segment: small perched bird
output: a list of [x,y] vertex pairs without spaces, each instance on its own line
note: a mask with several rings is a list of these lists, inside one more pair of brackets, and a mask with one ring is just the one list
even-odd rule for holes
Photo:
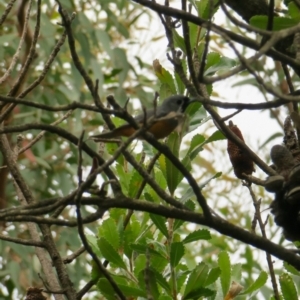
[[[191,99],[185,96],[181,95],[175,95],[167,98],[163,101],[161,105],[156,108],[156,112],[153,108],[146,110],[146,114],[141,114],[134,118],[136,122],[139,126],[142,126],[146,115],[148,121],[149,119],[154,117],[156,120],[150,127],[147,132],[151,133],[156,139],[161,139],[166,137],[175,130],[180,130],[183,122],[183,114],[190,103],[195,102],[197,99]],[[123,136],[128,137],[135,133],[136,129],[130,124],[127,123],[111,131],[91,136],[90,138],[97,142]]]
[[300,166],[297,160],[295,160],[293,154],[285,146],[279,145],[274,145],[271,150],[270,155],[273,162],[279,175],[272,176],[267,179],[267,184],[266,188],[268,191],[275,192],[275,200],[270,204],[271,212],[274,216],[275,223],[283,228],[283,233],[286,239],[293,241],[300,241]]
[[271,148],[270,156],[272,161],[276,167],[276,170],[278,174],[282,176],[287,180],[291,170],[296,163],[292,154],[285,146],[280,145],[276,145]]

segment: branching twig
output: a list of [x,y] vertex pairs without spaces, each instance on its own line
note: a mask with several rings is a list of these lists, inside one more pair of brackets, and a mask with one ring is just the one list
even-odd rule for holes
[[7,5],[5,10],[0,19],[0,26],[2,26],[3,22],[4,24],[6,18],[11,10],[13,6],[16,1],[17,0],[10,0]]
[[20,54],[22,48],[25,40],[25,38],[27,31],[28,22],[30,14],[32,4],[32,0],[30,0],[26,14],[25,19],[22,35],[20,40],[19,45],[16,52],[12,58],[11,62],[9,67],[4,74],[0,79],[0,84],[3,84],[7,79],[11,73],[16,64]]
[[[78,225],[78,229],[79,235],[86,251],[88,252],[94,261],[101,272],[111,285],[114,290],[119,297],[123,300],[126,300],[126,298],[118,286],[109,273],[104,267],[101,262],[97,255],[94,252],[92,248],[89,244],[84,232],[83,223],[80,206],[81,206],[81,197],[84,190],[83,186],[85,186],[85,183],[83,183],[81,178],[79,178],[79,187],[75,200],[76,206],[76,210]],[[82,134],[78,144],[79,152],[81,152],[82,151],[81,146],[82,146],[83,134]],[[79,164],[78,169],[81,169],[81,165]],[[81,173],[79,170],[78,173],[81,177]],[[81,157],[81,155],[78,156]],[[91,176],[94,174],[90,175]]]
[[[257,200],[255,195],[250,184],[245,184],[245,185],[248,189],[252,198],[254,207],[255,207],[255,215],[259,225],[262,235],[266,240],[267,238],[265,230],[265,225],[261,217],[260,208],[261,200]],[[274,268],[271,256],[267,251],[266,253],[266,257],[270,273],[272,285],[274,293],[274,297],[276,300],[280,300],[280,297],[276,280],[275,271],[274,273]]]

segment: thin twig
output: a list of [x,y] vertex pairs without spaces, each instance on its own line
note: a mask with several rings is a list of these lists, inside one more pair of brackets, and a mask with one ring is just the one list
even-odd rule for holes
[[[267,239],[267,235],[266,235],[264,222],[262,220],[260,211],[260,207],[261,201],[256,199],[256,196],[253,191],[251,185],[247,184],[244,185],[248,188],[248,189],[252,198],[255,209],[256,218],[258,222],[262,235],[265,239]],[[276,300],[280,300],[280,297],[276,280],[275,271],[274,273],[274,268],[271,256],[267,251],[266,253],[266,257],[270,273],[272,285],[274,293],[274,297]]]
[[6,18],[11,10],[13,6],[16,1],[17,0],[10,0],[6,7],[6,8],[0,19],[0,25],[1,27],[4,22],[5,22]]
[[[98,257],[94,252],[92,248],[89,244],[84,232],[83,223],[80,205],[81,207],[81,197],[84,189],[85,183],[83,183],[79,178],[79,187],[75,200],[76,206],[76,210],[78,225],[78,229],[79,235],[84,246],[84,247],[89,254],[92,258],[101,272],[109,282],[116,293],[122,300],[126,300],[126,298],[112,277],[103,265]],[[78,146],[79,150],[80,153],[82,150],[81,145],[82,147],[83,134],[82,134],[79,140]],[[79,165],[78,168],[81,168],[81,165]]]
[[25,19],[22,35],[17,49],[16,52],[12,58],[11,62],[9,67],[0,79],[0,84],[3,84],[7,79],[11,73],[16,64],[20,54],[22,48],[24,43],[26,34],[27,32],[28,22],[30,14],[32,4],[32,0],[30,0],[26,14]]

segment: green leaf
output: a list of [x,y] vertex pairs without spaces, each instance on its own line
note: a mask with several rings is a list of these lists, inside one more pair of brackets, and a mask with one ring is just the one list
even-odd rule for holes
[[182,257],[183,257],[185,250],[184,246],[182,242],[176,242],[171,244],[170,257],[170,262],[172,267],[176,267]]
[[[173,229],[174,233],[185,221],[177,219],[176,218],[174,224]],[[194,211],[195,209],[195,205],[194,201],[189,200],[189,201],[186,202],[185,205],[187,207],[191,210]]]
[[[183,196],[182,195],[181,202],[184,202],[194,196],[195,196],[194,191],[191,187],[190,188],[189,187]],[[213,179],[220,177],[222,174],[222,172],[219,172],[217,173],[213,176],[199,185],[199,189],[201,190],[202,189]]]
[[196,147],[204,143],[205,139],[205,137],[203,135],[197,134],[193,136],[191,142],[190,141],[190,146],[188,152],[188,154],[192,152]]
[[[187,281],[187,277],[191,274],[191,271],[187,270],[187,269],[186,265],[180,264],[176,267],[176,281],[177,291],[182,290],[183,285],[185,287]],[[172,285],[172,281],[170,284]],[[181,270],[183,269],[184,271]]]
[[105,30],[102,30],[98,28],[95,28],[95,32],[97,36],[99,41],[101,41],[101,43],[100,45],[111,58],[112,56],[112,51],[111,46],[112,46],[109,35]]
[[165,178],[167,177],[166,170],[166,157],[164,155],[160,155],[158,159],[158,163],[159,163],[160,170],[163,174]]
[[[169,190],[171,195],[173,195],[180,181],[182,180],[183,176],[182,174],[172,162],[167,158],[166,159],[166,178]],[[176,132],[174,132],[169,135],[167,142],[167,145],[170,149],[174,156],[178,157],[179,153],[180,144],[181,140],[179,134]]]
[[209,270],[207,265],[205,263],[201,262],[192,272],[188,279],[187,283],[185,288],[184,295],[183,299],[187,299],[187,296],[193,291],[197,290],[202,287],[205,283],[207,279],[208,270]]
[[176,73],[175,74],[175,80],[177,89],[177,93],[180,94],[184,94],[185,88],[185,86],[181,80],[180,76]]
[[156,270],[154,269],[151,270],[155,273],[155,277],[157,282],[170,296],[172,295],[172,291],[171,288],[169,284],[163,275]]
[[[155,73],[158,78],[162,84],[163,84],[167,85],[171,92],[171,94],[176,94],[176,90],[174,80],[170,72],[164,68],[162,67],[158,69],[160,70],[155,72]],[[165,99],[165,98],[164,96],[163,98],[161,94],[160,99]]]
[[257,290],[264,286],[267,281],[268,277],[268,274],[266,272],[263,271],[259,274],[258,278],[254,281],[254,283],[241,293],[238,295],[244,295],[252,293]]
[[[157,283],[154,271],[152,269],[148,268],[141,271],[138,276],[139,285],[143,290],[148,291],[153,298],[154,299],[158,299],[159,295],[158,286],[157,288]],[[147,287],[145,282],[147,279]]]
[[300,19],[300,11],[297,5],[293,2],[292,2],[288,4],[288,10],[289,14],[293,20],[294,19],[297,20],[299,23]]
[[143,182],[143,178],[135,169],[132,173],[132,175],[129,182],[128,195],[128,197],[136,197],[138,191],[140,187],[142,182]]
[[110,262],[116,265],[121,268],[126,269],[127,269],[125,264],[121,257],[118,253],[106,239],[101,237],[98,241],[97,243],[102,255],[106,259]]
[[113,219],[109,218],[103,222],[99,228],[98,233],[99,238],[103,237],[106,240],[113,246],[116,251],[119,248],[120,240],[119,232],[118,232],[116,224]]
[[213,179],[215,179],[221,176],[222,174],[222,172],[219,172],[217,173],[213,176],[199,185],[199,188],[202,189]]
[[163,243],[156,240],[150,239],[148,238],[146,239],[147,243],[151,249],[153,249],[159,252],[162,256],[163,257],[168,257],[167,248],[166,250],[166,245]]
[[[190,116],[190,121],[188,125],[189,125],[187,132],[191,132],[196,129],[200,126],[205,123],[205,121],[207,118],[207,113],[204,107],[197,102],[198,103],[193,103],[187,108],[191,107],[190,110],[187,111],[187,115]],[[197,109],[195,112],[194,109]],[[210,119],[211,119],[210,115],[209,118]]]
[[232,273],[231,275],[232,279],[236,279],[234,280],[239,281],[242,275],[242,264],[235,264],[231,266],[231,273]]
[[213,65],[206,70],[205,69],[204,75],[207,76],[210,74],[211,75],[217,73],[221,74],[227,72],[231,69],[237,65],[237,61],[234,59],[226,57],[221,57],[220,61],[214,65]]
[[92,248],[93,251],[99,256],[101,256],[101,252],[100,252],[97,244],[98,240],[94,235],[86,235],[86,237],[89,243]]
[[122,84],[126,79],[130,66],[127,60],[127,58],[125,50],[117,47],[112,50],[113,51],[112,62],[115,69],[122,69],[122,70],[118,75],[119,79],[119,83]]
[[198,230],[191,233],[187,236],[186,237],[183,241],[184,244],[192,242],[199,240],[207,240],[211,239],[211,237],[210,232],[206,229],[200,229],[202,230]]
[[[284,29],[285,29],[298,25],[299,21],[298,20],[285,17],[274,17],[273,22],[273,29],[274,31],[278,31]],[[250,19],[250,23],[251,25],[261,29],[265,29],[267,28],[268,18],[267,16],[255,16]]]
[[171,95],[173,94],[172,89],[169,85],[170,84],[164,83],[162,83],[160,87],[159,92],[161,99],[165,99]]
[[218,264],[221,271],[220,277],[221,281],[222,290],[223,292],[223,296],[225,297],[229,289],[231,280],[231,266],[229,256],[227,252],[223,251],[219,253],[218,260]]
[[151,219],[158,229],[161,231],[164,236],[168,238],[169,235],[168,232],[165,222],[166,222],[166,218],[163,217],[155,214],[149,214]]
[[45,160],[40,157],[36,156],[35,155],[35,159],[37,163],[38,164],[45,169],[51,171],[49,170],[53,170],[52,169],[49,163]]
[[198,10],[198,16],[204,19],[208,19],[214,16],[214,15],[217,11],[219,7],[217,0],[214,0],[213,2],[209,0],[202,0],[200,1],[196,1],[196,3]]
[[185,39],[181,36],[180,36],[176,30],[177,29],[173,29],[172,31],[173,33],[174,43],[175,47],[176,47],[180,48],[183,52],[184,53],[186,54],[186,48],[184,40]]
[[132,249],[130,246],[131,244],[136,242],[137,239],[140,235],[142,231],[142,227],[140,222],[133,220],[133,218],[131,218],[130,222],[127,226],[125,231],[123,231],[123,235],[122,237],[123,241],[123,245],[124,253],[127,257],[131,259],[132,255]]
[[158,299],[159,300],[173,300],[173,297],[165,295],[160,295]]
[[148,250],[150,254],[158,257],[163,257],[159,252],[151,248],[146,245],[140,244],[131,244],[130,247],[135,251],[138,253],[146,254],[147,252]]
[[284,262],[284,268],[289,272],[294,275],[299,276],[300,276],[300,272],[295,268],[291,265],[286,262]]
[[116,299],[115,298],[115,291],[109,282],[106,278],[102,278],[98,281],[97,286],[97,287],[103,295],[104,297],[105,295],[105,299],[112,300]]
[[198,299],[202,297],[209,297],[215,295],[216,292],[212,290],[202,287],[199,288],[194,290],[193,290],[184,297],[183,299]]
[[203,142],[202,143],[197,146],[199,147],[194,147],[193,151],[190,152],[190,155],[192,161],[196,156],[197,156],[199,152],[203,150],[203,146],[211,142],[222,140],[226,139],[226,138],[222,132],[218,130],[217,130],[209,137]]
[[295,300],[299,299],[298,297],[296,288],[292,278],[286,272],[279,277],[279,280],[283,297],[286,300]]
[[100,278],[102,274],[94,260],[91,263],[92,266],[91,277],[92,280],[96,280]]
[[225,140],[226,138],[222,132],[218,130],[216,131],[207,139],[205,143],[208,144],[208,143],[221,140]]
[[134,261],[134,273],[136,277],[137,277],[140,272],[144,269],[145,269],[147,261],[146,256],[147,255],[141,254],[139,255],[138,255]]
[[199,111],[201,107],[203,110],[200,111],[202,117],[206,116],[206,112],[205,111],[203,108],[202,104],[199,102],[194,102],[192,103],[186,108],[185,113],[190,116],[193,117],[196,113],[200,112]]
[[118,286],[123,293],[126,297],[134,298],[141,297],[146,298],[147,296],[147,292],[146,294],[145,290],[142,290],[135,287],[127,286],[129,285],[118,284]]
[[209,53],[208,53],[207,57],[206,64],[205,68],[206,70],[213,66],[218,64],[219,62],[220,64],[221,57],[219,53],[215,52],[211,52]]
[[199,30],[201,35],[201,32],[206,32],[206,30],[201,28],[201,27],[196,24],[190,23],[189,21],[188,25],[189,29],[189,33],[191,49],[195,49],[193,48],[197,47],[198,40],[202,39],[197,37],[199,36]]
[[220,277],[221,271],[219,267],[214,267],[216,268],[212,268],[209,272],[206,280],[204,286],[208,286],[212,284]]

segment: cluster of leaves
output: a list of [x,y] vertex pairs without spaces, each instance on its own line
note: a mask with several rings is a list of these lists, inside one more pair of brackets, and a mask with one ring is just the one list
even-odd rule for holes
[[[233,280],[244,287],[237,299],[248,299],[261,292],[265,298],[271,298],[272,290],[267,284],[268,276],[264,266],[254,258],[256,254],[251,248],[237,241],[177,219],[170,219],[151,213],[129,211],[113,208],[104,217],[104,221],[83,226],[96,234],[87,236],[96,256],[108,264],[108,270],[124,295],[129,298],[177,299],[180,294],[181,299],[215,299],[219,298],[232,299],[237,296]],[[72,26],[78,56],[93,80],[99,79],[99,93],[104,101],[104,95],[113,94],[121,106],[125,103],[128,96],[151,107],[154,91],[159,91],[161,100],[172,94],[186,94],[186,87],[178,74],[172,74],[163,63],[157,62],[154,72],[151,65],[138,53],[132,53],[131,44],[139,44],[137,37],[146,14],[150,20],[153,16],[146,9],[125,0],[110,1],[99,0],[90,2],[78,2],[61,1],[66,10],[78,12]],[[21,172],[36,199],[47,199],[65,196],[77,189],[78,149],[60,136],[49,132],[18,160]],[[83,104],[93,104],[92,96],[86,88],[84,80],[71,59],[69,47],[64,44],[42,83],[35,88],[27,97],[37,103],[55,106],[69,104],[75,100]],[[41,266],[31,263],[35,249],[0,240],[1,253],[0,290],[0,299],[12,299],[18,290],[18,297],[29,285],[41,285],[37,274]],[[183,176],[166,155],[161,154],[149,172],[157,184],[192,211],[201,212],[201,207],[195,203],[194,191]],[[30,70],[26,86],[38,78],[55,45],[53,38],[60,39],[65,28],[58,25],[62,21],[55,4],[48,0],[42,4],[41,33],[38,42],[38,56]],[[191,172],[203,168],[199,162],[204,146],[209,147],[226,138],[219,130],[209,135],[196,134],[188,141],[184,140],[182,134],[172,133],[165,143],[186,169]],[[127,162],[121,154],[110,167],[117,176],[124,195],[160,205],[163,201],[148,184],[139,192],[145,180],[136,169]],[[96,282],[94,292],[106,299],[115,299],[115,291],[99,269],[96,263],[84,254],[67,267],[75,289],[90,280]],[[1,56],[0,75],[5,72],[18,45],[17,19],[12,13],[0,30]],[[102,116],[93,112],[78,109],[59,126],[78,137],[83,130],[92,131],[105,124]],[[14,109],[12,124],[54,123],[64,112],[51,112],[24,105]],[[76,229],[52,226],[56,244],[62,257],[80,248],[81,242]],[[238,64],[238,60],[227,57],[215,50],[207,53],[204,74],[209,76],[222,74]],[[299,272],[285,263],[286,272],[278,271],[282,297],[289,300],[298,299],[295,282],[299,282]],[[188,108],[185,134],[206,126],[210,118],[202,105],[195,103]],[[220,182],[215,180],[222,175],[221,170],[211,167],[197,175],[198,189],[208,188],[205,192],[213,200],[218,201],[219,194],[210,187]],[[158,152],[146,142],[133,143],[130,149],[139,165],[147,169]],[[195,24],[189,23],[189,36],[191,48],[196,49],[195,56],[201,58],[205,53],[207,30]],[[232,223],[242,224],[247,228],[251,228],[251,216],[243,214],[236,203],[232,208],[225,206],[217,212],[232,219]],[[217,1],[212,5],[209,0],[189,1],[201,19],[211,19],[218,10]],[[274,31],[295,25],[300,14],[292,1],[288,6],[288,18],[274,19]],[[172,32],[175,47],[181,51],[184,73],[188,73],[187,49],[184,37],[177,27]],[[5,230],[11,237],[28,239],[27,227],[18,223],[10,223]],[[6,192],[7,206],[19,205],[14,186],[8,181]],[[6,96],[20,69],[14,68],[9,84],[0,86],[0,93]],[[119,146],[107,143],[101,153],[104,158],[112,157]],[[251,21],[252,26],[266,29],[267,17],[255,16]],[[224,198],[232,198],[231,185],[218,192]],[[92,164],[92,158],[84,154],[83,165],[87,171]],[[74,210],[66,208],[60,216],[67,219],[74,216]],[[210,83],[206,87],[209,95],[218,95]],[[93,209],[82,205],[82,215],[88,215]],[[24,146],[36,134],[31,130],[24,141]],[[229,256],[236,254],[238,263],[232,263]],[[239,85],[258,82],[247,80],[239,81]],[[217,45],[222,40],[217,36],[211,35]],[[88,145],[96,151],[97,146],[89,140]],[[118,126],[122,121],[113,117],[113,122]],[[90,276],[86,260],[91,265],[92,271]],[[107,176],[100,174],[101,180],[105,181]],[[148,79],[155,73],[157,80]],[[150,45],[140,45],[141,50]],[[133,110],[129,101],[128,111]],[[6,6],[0,3],[0,10]]]

